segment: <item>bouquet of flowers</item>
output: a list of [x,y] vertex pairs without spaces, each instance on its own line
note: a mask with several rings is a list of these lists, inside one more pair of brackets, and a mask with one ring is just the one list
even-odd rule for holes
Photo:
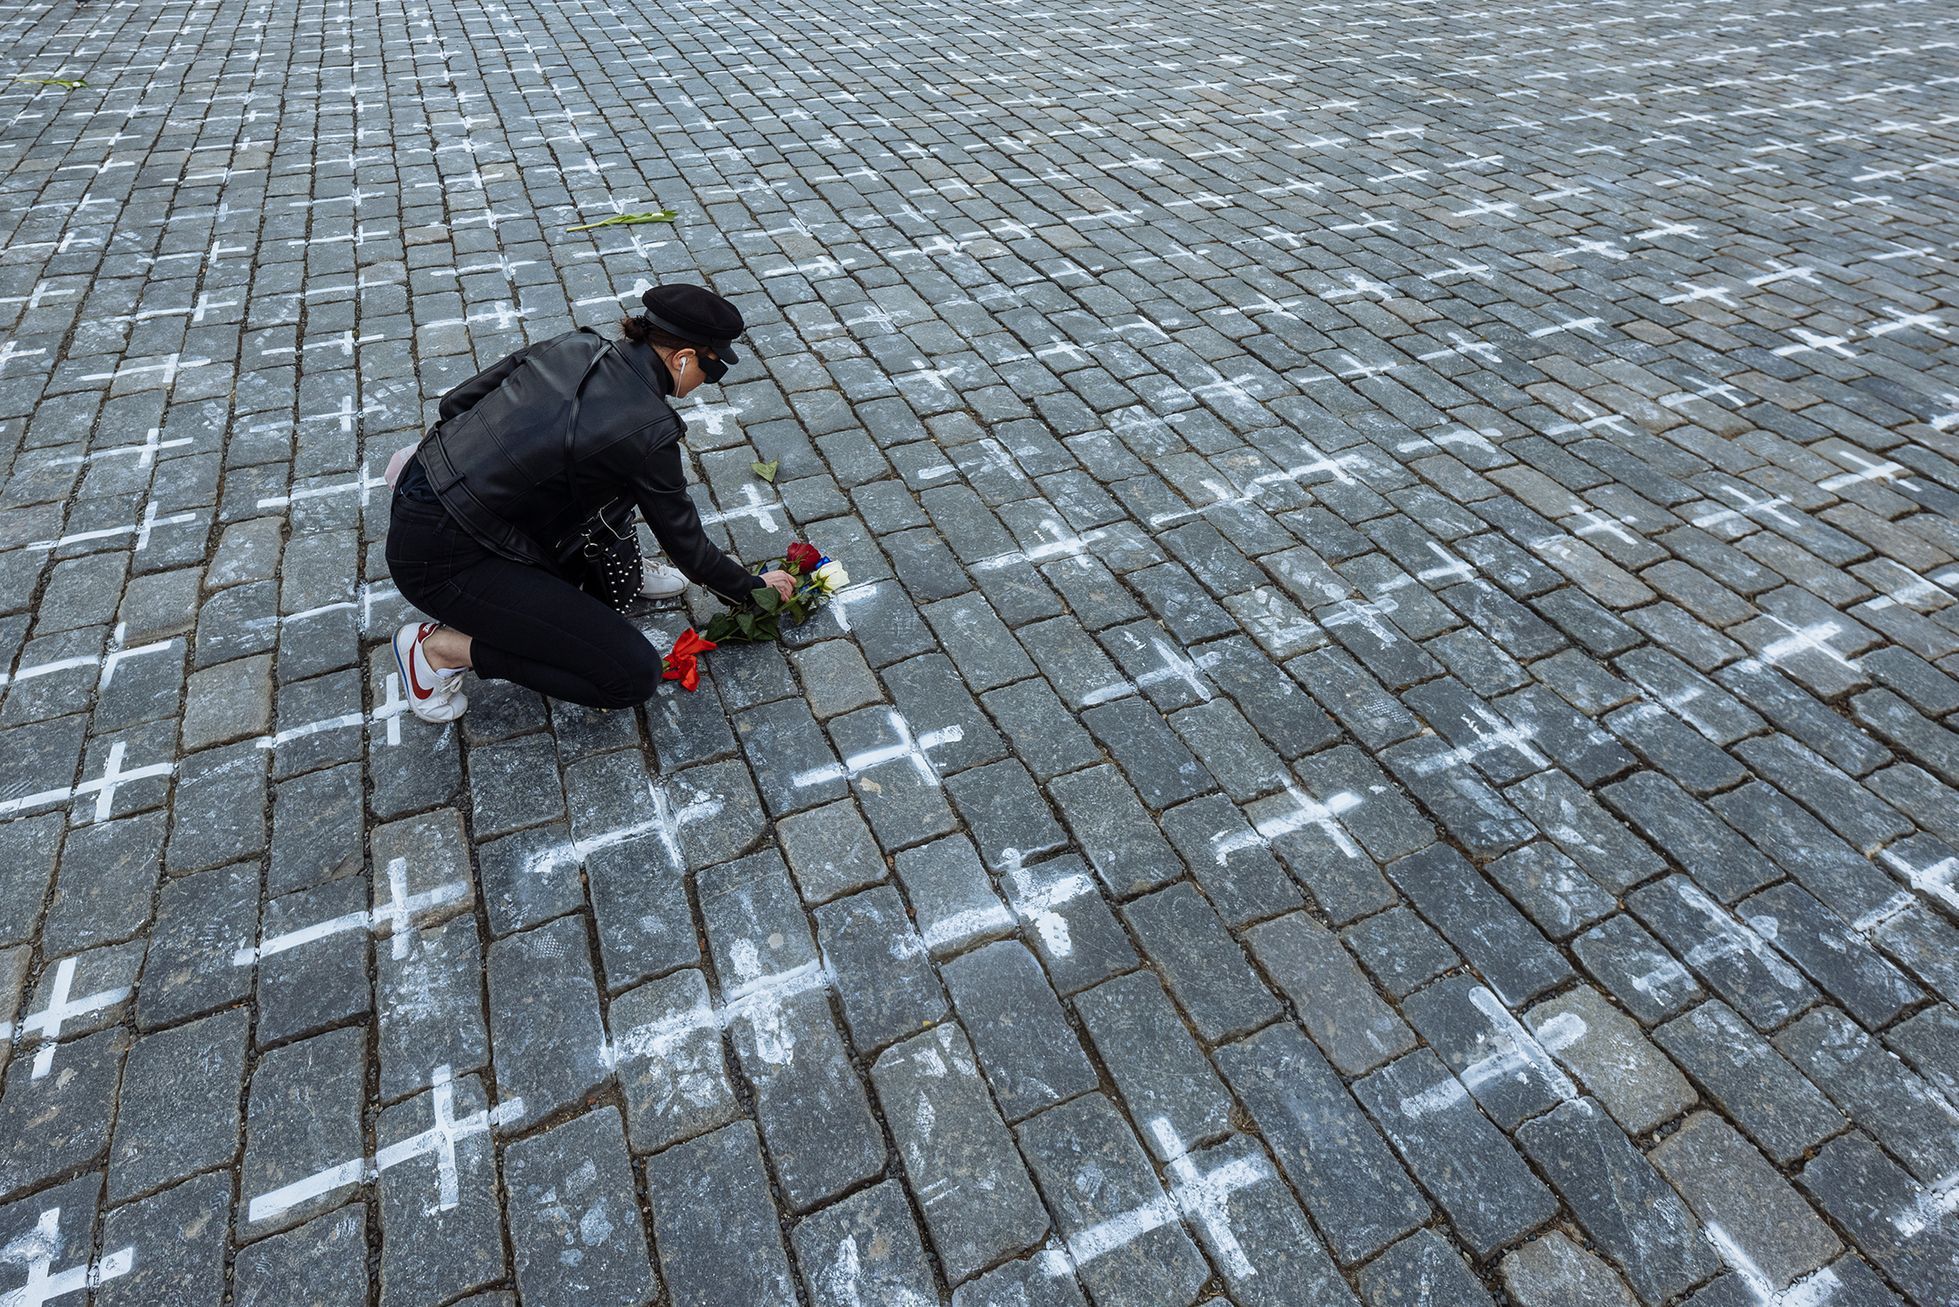
[[771,642],[780,638],[780,624],[786,615],[793,626],[800,624],[850,581],[845,569],[806,541],[789,544],[782,558],[770,561],[761,571],[781,569],[795,579],[795,588],[786,600],[771,586],[758,587],[742,602],[710,619],[703,633],[688,627],[664,659],[663,679],[678,680],[686,691],[696,690],[699,680],[698,656],[725,643]]

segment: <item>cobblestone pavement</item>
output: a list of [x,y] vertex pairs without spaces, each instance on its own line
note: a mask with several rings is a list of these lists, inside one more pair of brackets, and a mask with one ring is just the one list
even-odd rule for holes
[[[727,1304],[1181,1307],[1186,1304],[1850,1307],[1959,1301],[1959,477],[1958,7],[1946,1],[1592,0],[1500,6],[763,0],[743,6],[67,0],[6,8],[0,118],[0,1304]],[[451,384],[524,341],[610,320],[646,279],[709,279],[750,315],[754,361],[688,414],[703,512],[751,560],[806,532],[860,581],[786,647],[716,652],[702,690],[604,716],[486,684],[457,728],[405,717],[383,638],[404,615],[383,566],[384,466]],[[568,228],[669,205],[678,225]],[[671,604],[641,615],[663,644],[691,619]]]

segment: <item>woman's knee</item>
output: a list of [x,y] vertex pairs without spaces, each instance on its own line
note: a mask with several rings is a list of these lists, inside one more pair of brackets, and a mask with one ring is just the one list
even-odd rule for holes
[[612,661],[607,674],[593,678],[602,702],[594,706],[613,709],[633,707],[650,699],[660,684],[664,661],[651,644],[640,638],[637,648],[630,647]]

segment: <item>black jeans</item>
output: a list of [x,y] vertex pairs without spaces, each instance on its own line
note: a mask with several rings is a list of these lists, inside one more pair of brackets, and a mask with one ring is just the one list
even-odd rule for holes
[[416,608],[473,639],[473,668],[484,678],[508,680],[554,698],[598,708],[624,708],[646,701],[660,682],[663,656],[631,622],[600,599],[554,573],[506,559],[485,549],[438,505],[397,493],[393,498],[386,554],[397,590]]

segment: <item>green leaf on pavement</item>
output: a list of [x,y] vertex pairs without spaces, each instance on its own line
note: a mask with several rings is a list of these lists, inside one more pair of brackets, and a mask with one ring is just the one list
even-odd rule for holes
[[633,225],[651,223],[672,223],[677,217],[677,211],[667,209],[653,212],[629,213],[616,214],[601,220],[568,228],[570,232],[575,232],[607,227]]
[[751,464],[752,469],[763,481],[773,484],[779,467],[779,459],[769,461],[756,461]]

